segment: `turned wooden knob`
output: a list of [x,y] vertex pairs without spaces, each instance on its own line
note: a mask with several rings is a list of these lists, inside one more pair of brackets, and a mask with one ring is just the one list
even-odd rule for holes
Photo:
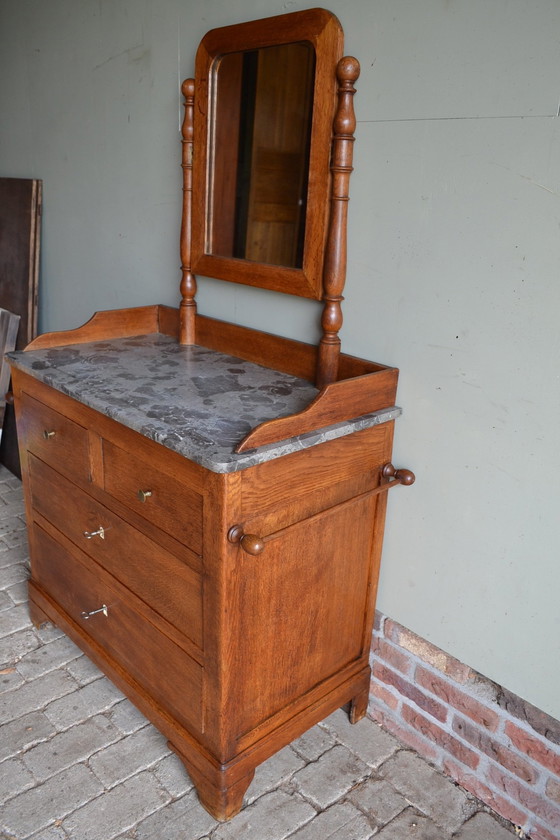
[[382,468],[382,476],[385,478],[393,478],[403,485],[408,486],[412,485],[416,481],[415,475],[411,470],[403,468],[396,469],[390,462]]
[[227,536],[229,542],[240,545],[243,550],[250,555],[257,556],[263,552],[265,545],[264,539],[254,534],[245,533],[240,525],[231,527]]

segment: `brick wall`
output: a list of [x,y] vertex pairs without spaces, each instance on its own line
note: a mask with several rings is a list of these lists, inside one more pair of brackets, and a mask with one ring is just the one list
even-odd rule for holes
[[505,818],[521,828],[533,840],[560,840],[560,723],[507,690],[486,678],[387,617],[377,613],[372,652],[372,678],[369,713],[378,722]]

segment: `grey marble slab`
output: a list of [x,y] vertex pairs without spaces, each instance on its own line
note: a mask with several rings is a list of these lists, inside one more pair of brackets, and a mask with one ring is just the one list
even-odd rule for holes
[[159,333],[141,336],[116,339],[8,354],[12,365],[61,392],[215,472],[233,472],[393,419],[401,412],[395,407],[240,454],[234,452],[235,447],[257,424],[301,411],[317,396],[317,389],[305,380],[199,346],[181,346],[171,337]]

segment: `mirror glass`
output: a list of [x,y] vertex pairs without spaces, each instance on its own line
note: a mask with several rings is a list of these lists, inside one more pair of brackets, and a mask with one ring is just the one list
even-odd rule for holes
[[207,206],[206,232],[206,250],[208,254],[294,268],[302,268],[305,236],[308,180],[315,68],[315,51],[311,43],[299,42],[230,53],[218,58],[213,64],[212,91],[212,127],[209,174],[211,202]]

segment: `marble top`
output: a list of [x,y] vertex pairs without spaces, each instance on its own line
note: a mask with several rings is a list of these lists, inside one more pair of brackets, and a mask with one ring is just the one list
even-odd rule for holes
[[395,407],[323,428],[317,431],[238,454],[233,450],[253,428],[263,422],[301,412],[319,393],[309,381],[200,346],[182,346],[173,338],[160,333],[6,354],[13,365],[42,382],[211,470],[220,473],[236,471],[396,418],[401,410]]

